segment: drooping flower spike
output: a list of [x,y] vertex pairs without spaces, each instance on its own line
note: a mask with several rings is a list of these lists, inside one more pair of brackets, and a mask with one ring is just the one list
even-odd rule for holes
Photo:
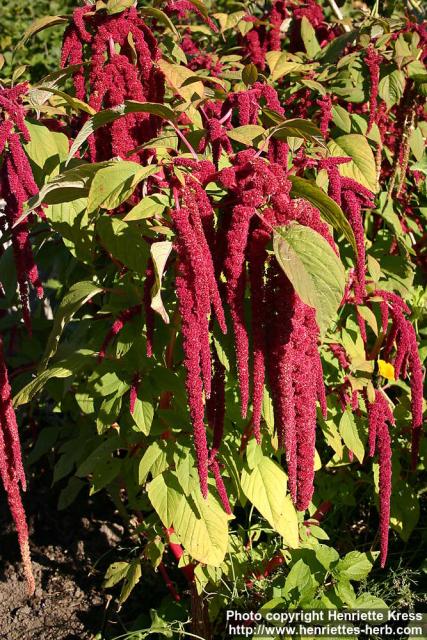
[[[156,39],[139,15],[136,8],[132,7],[116,15],[109,15],[101,11],[93,12],[89,5],[75,9],[71,22],[64,35],[61,63],[62,68],[69,64],[81,65],[73,74],[76,97],[87,102],[95,111],[120,105],[127,99],[143,102],[162,102],[164,94],[164,79],[162,73],[154,64],[160,58],[160,51]],[[116,156],[136,160],[148,157],[146,152],[140,151],[130,157],[129,152],[156,136],[161,122],[158,117],[143,113],[130,113],[105,126],[101,132],[95,132],[89,139],[91,161],[101,161]],[[85,61],[84,54],[87,49],[90,53],[89,70],[82,66]]]
[[373,295],[382,298],[381,308],[383,329],[387,328],[388,318],[391,317],[391,326],[385,338],[383,356],[386,360],[390,357],[393,350],[395,351],[394,363],[394,374],[396,379],[406,377],[407,371],[410,375],[412,423],[412,465],[414,469],[417,463],[420,439],[422,432],[423,416],[423,376],[421,360],[419,354],[415,330],[412,324],[405,314],[410,314],[410,310],[404,301],[395,293],[378,289]]
[[0,89],[0,148],[2,152],[2,161],[0,169],[0,195],[6,201],[5,212],[8,228],[11,234],[20,296],[23,316],[27,329],[31,334],[31,322],[29,304],[29,285],[33,286],[39,299],[43,296],[43,290],[31,246],[28,222],[24,220],[17,224],[22,216],[25,202],[38,191],[32,172],[31,166],[22,146],[22,142],[28,142],[30,138],[29,132],[24,120],[25,112],[21,101],[28,91],[28,86],[25,82],[10,89]]
[[29,595],[33,594],[35,590],[35,582],[31,565],[28,527],[20,493],[21,489],[25,491],[26,487],[26,480],[22,462],[18,428],[15,414],[12,404],[11,390],[6,365],[4,359],[3,342],[0,336],[0,475],[5,490],[10,510],[16,527],[26,581]]
[[390,503],[392,484],[392,465],[391,460],[392,456],[389,426],[395,424],[394,418],[385,395],[382,391],[377,389],[375,392],[375,399],[372,403],[366,400],[368,413],[369,429],[369,454],[372,458],[377,452],[379,464],[379,501],[381,566],[384,567],[387,559],[389,531],[390,509]]

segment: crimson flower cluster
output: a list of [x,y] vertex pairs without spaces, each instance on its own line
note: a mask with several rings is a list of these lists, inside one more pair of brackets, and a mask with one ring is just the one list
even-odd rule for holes
[[[126,99],[142,102],[162,102],[164,94],[164,76],[154,64],[161,56],[157,41],[134,7],[115,15],[108,15],[102,12],[93,12],[89,4],[74,10],[72,20],[64,35],[61,62],[61,66],[72,65],[80,65],[73,75],[76,98],[87,102],[96,111],[117,106],[124,103]],[[95,132],[89,139],[91,161],[101,161],[116,156],[136,160],[143,157],[143,152],[129,153],[135,148],[157,135],[160,124],[159,118],[150,114],[138,113],[130,113],[103,128],[101,132]],[[82,64],[89,58],[89,72]]]
[[21,143],[30,141],[30,135],[24,120],[25,114],[22,100],[28,91],[28,85],[24,83],[11,88],[0,88],[0,198],[5,201],[4,218],[0,222],[3,230],[8,230],[11,235],[24,322],[31,334],[31,322],[29,302],[29,285],[34,287],[39,298],[43,297],[43,290],[31,246],[29,228],[26,220],[19,221],[22,216],[25,202],[38,191],[29,161]]
[[[180,159],[177,163],[191,166],[192,175],[187,175],[184,188],[177,180],[175,186],[175,207],[171,214],[176,235],[175,246],[178,257],[176,288],[182,322],[182,335],[187,375],[187,392],[194,435],[201,489],[205,497],[208,489],[208,469],[212,470],[224,508],[230,510],[217,459],[224,428],[225,374],[216,352],[212,354],[209,335],[215,315],[222,332],[227,330],[223,308],[228,310],[233,328],[242,416],[246,417],[251,399],[253,408],[250,424],[257,441],[261,440],[261,411],[264,385],[268,380],[272,394],[279,447],[285,449],[291,495],[299,510],[307,508],[313,492],[316,416],[316,402],[327,413],[321,363],[317,347],[319,334],[314,311],[300,300],[274,257],[269,255],[268,246],[276,227],[298,222],[317,231],[336,249],[328,228],[321,220],[318,210],[307,202],[290,198],[291,185],[282,166],[262,159],[254,150],[248,150],[231,157],[231,166],[217,172],[211,163]],[[211,202],[203,186],[214,178],[221,184],[226,194],[218,206],[220,211],[216,223]],[[245,299],[249,292],[252,324],[246,322]],[[209,452],[205,418],[213,430],[212,445]]]

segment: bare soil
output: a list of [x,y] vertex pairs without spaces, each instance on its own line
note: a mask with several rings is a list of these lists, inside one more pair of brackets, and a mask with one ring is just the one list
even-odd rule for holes
[[[66,512],[57,512],[49,488],[38,487],[36,492],[34,485],[29,488],[27,499],[27,511],[29,515],[33,568],[37,586],[34,597],[28,599],[19,560],[19,552],[15,533],[11,524],[4,494],[0,492],[0,640],[87,640],[116,626],[109,606],[113,597],[101,589],[102,577],[106,567],[114,559],[115,547],[122,537],[123,529],[115,520],[114,513],[108,501],[100,498],[101,505],[84,498]],[[104,519],[95,512],[95,506],[97,511],[104,510]]]

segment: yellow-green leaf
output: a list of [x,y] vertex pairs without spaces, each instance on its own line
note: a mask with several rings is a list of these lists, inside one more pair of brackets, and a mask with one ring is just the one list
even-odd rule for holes
[[247,146],[257,146],[257,142],[261,141],[266,132],[262,126],[256,125],[244,125],[235,128],[227,132],[229,138],[243,144]]
[[119,206],[130,197],[138,184],[158,170],[157,165],[150,165],[142,168],[138,163],[119,160],[106,167],[102,168],[95,174],[90,187],[88,201],[88,212],[94,212],[97,208],[109,209],[113,209]]
[[321,189],[315,184],[306,179],[296,176],[289,175],[289,178],[292,184],[291,195],[294,197],[301,197],[312,203],[319,211],[323,219],[335,229],[343,234],[351,244],[352,248],[356,251],[356,244],[354,234],[352,228],[339,205],[333,200]]
[[297,513],[290,499],[286,494],[287,482],[287,477],[283,470],[273,461],[263,455],[254,468],[245,467],[242,472],[241,481],[242,491],[260,513],[279,534],[283,537],[286,544],[294,549],[299,546],[298,525]]
[[339,166],[339,172],[343,176],[352,178],[376,194],[377,188],[377,183],[375,159],[373,152],[367,140],[363,135],[357,134],[349,134],[338,137],[327,144],[332,156],[346,156],[352,159],[349,163],[343,164]]
[[347,408],[342,414],[339,425],[339,431],[347,448],[354,453],[359,462],[362,463],[364,456],[364,445],[360,435],[356,421],[350,408]]
[[[197,102],[204,98],[204,84],[200,81],[196,81],[194,72],[183,66],[169,63],[164,60],[160,60],[158,64],[161,70],[165,74],[166,81],[173,91],[177,93],[187,102]],[[186,85],[185,82],[191,80],[195,80]]]
[[326,240],[319,234],[311,229],[295,222],[285,227],[276,228],[273,244],[276,257],[281,267],[291,282],[298,296],[308,305],[316,309],[316,317],[321,333],[324,334],[335,317],[344,293],[345,281],[345,272],[342,263]]
[[279,51],[271,51],[266,53],[266,58],[267,64],[270,70],[270,78],[273,83],[280,78],[296,70],[299,70],[303,65],[297,62],[289,61],[289,57],[287,53],[283,53]]
[[108,0],[106,5],[107,13],[110,15],[116,14],[122,12],[128,8],[134,5],[134,0]]

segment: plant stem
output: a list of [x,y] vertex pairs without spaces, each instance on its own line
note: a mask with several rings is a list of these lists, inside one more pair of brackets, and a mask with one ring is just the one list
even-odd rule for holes
[[196,152],[190,143],[181,131],[171,120],[166,121],[170,124],[184,144],[188,149],[195,160],[197,161],[199,160],[198,156]]
[[[335,0],[328,0],[331,7],[335,14],[338,19],[338,20],[343,21],[344,18],[341,10],[337,4]],[[345,32],[349,33],[351,30],[350,26],[344,23],[343,22],[342,26]]]

